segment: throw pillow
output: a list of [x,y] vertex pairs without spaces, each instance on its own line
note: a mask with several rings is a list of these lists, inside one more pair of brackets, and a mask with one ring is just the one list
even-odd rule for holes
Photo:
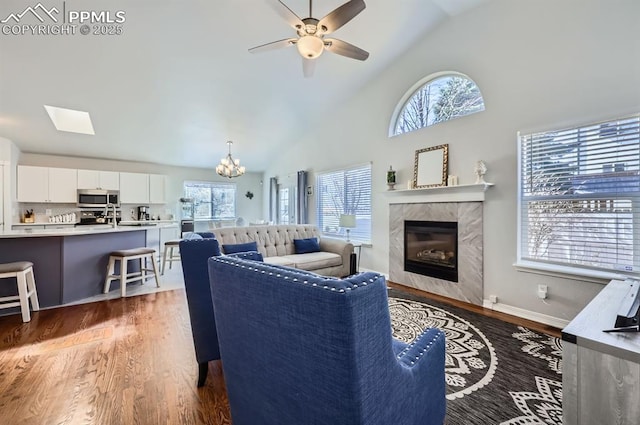
[[239,244],[223,244],[222,247],[224,253],[229,254],[241,252],[254,251],[258,251],[257,244],[254,240],[254,242],[243,243]]
[[204,239],[202,237],[202,236],[197,233],[193,232],[189,232],[184,235],[183,239],[188,240]]
[[319,252],[320,248],[318,238],[314,237],[315,238],[299,239],[293,239],[295,251],[296,254],[302,254],[306,253]]

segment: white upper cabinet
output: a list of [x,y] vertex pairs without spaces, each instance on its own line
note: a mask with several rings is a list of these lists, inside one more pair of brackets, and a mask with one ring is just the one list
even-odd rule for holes
[[118,190],[120,186],[120,180],[119,182],[120,173],[111,171],[87,170],[78,170],[78,189],[93,189],[114,190]]
[[17,166],[17,198],[18,202],[31,202],[40,203],[44,202],[61,203],[77,203],[77,169],[54,168],[30,166]]
[[149,195],[149,175],[141,173],[134,173],[120,172],[120,203],[137,204],[147,204],[150,202]]
[[166,176],[154,174],[149,174],[149,203],[154,204],[162,204],[166,203]]
[[49,196],[48,173],[49,169],[45,167],[23,166],[17,166],[17,200],[20,202],[48,202]]
[[77,170],[75,169],[49,168],[49,192],[50,202],[61,203],[77,203]]

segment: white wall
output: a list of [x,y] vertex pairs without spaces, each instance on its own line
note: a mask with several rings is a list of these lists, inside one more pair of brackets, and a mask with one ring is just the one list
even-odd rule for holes
[[0,226],[0,231],[10,229],[11,216],[17,215],[16,186],[11,183],[16,181],[17,170],[15,166],[18,162],[20,154],[19,150],[11,140],[0,137],[0,163],[4,163],[3,178],[2,199],[0,199],[0,205],[3,210],[2,220],[4,224]]
[[[488,165],[486,180],[495,183],[485,204],[485,268],[484,299],[497,294],[501,305],[569,321],[602,288],[599,284],[519,272],[511,265],[516,261],[517,132],[558,128],[630,114],[640,110],[640,3],[636,0],[544,0],[530,1],[494,0],[444,23],[398,59],[396,63],[345,104],[338,105],[291,145],[264,174],[266,178],[303,169],[313,172],[372,161],[373,185],[373,247],[363,248],[362,267],[388,272],[388,197],[385,193],[385,172],[391,164],[397,171],[400,185],[412,177],[414,150],[444,143],[449,143],[450,174],[459,176],[460,184],[473,183],[475,161],[482,158]],[[415,82],[430,74],[449,70],[468,74],[479,86],[484,96],[487,111],[393,138],[387,138],[390,117],[398,101]],[[536,297],[537,284],[548,284],[548,299],[543,302]],[[311,202],[311,221],[315,221],[314,206]],[[268,205],[268,189],[265,184],[265,205]]]
[[[151,205],[152,214],[164,214],[164,209],[172,209],[177,215],[179,197],[183,197],[183,182],[191,180],[198,181],[229,182],[229,179],[222,178],[215,173],[214,166],[210,169],[168,166],[146,163],[59,156],[26,153],[22,153],[19,160],[19,165],[24,165],[116,171],[161,174],[167,175],[167,203],[165,207]],[[247,222],[262,219],[262,173],[247,173],[243,176],[230,180],[237,185],[237,215],[244,218]],[[251,200],[245,197],[247,191],[253,192],[254,196]],[[124,210],[123,215],[128,213]]]

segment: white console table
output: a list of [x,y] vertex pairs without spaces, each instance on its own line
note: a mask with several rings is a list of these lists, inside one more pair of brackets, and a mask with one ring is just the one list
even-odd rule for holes
[[629,288],[630,284],[619,280],[613,280],[579,313],[562,332],[563,348],[563,425],[636,425],[640,423],[640,333],[606,333],[602,330],[613,328],[618,309]]

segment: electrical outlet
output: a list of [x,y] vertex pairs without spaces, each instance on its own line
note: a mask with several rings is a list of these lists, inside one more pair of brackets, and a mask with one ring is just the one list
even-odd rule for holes
[[45,211],[45,215],[47,216],[51,216],[52,214],[52,210],[50,209],[46,209]]
[[498,302],[498,297],[495,295],[490,295],[489,298],[490,302],[495,304],[496,303]]
[[547,297],[547,285],[538,285],[538,290],[537,292],[538,298],[542,299],[546,299]]

